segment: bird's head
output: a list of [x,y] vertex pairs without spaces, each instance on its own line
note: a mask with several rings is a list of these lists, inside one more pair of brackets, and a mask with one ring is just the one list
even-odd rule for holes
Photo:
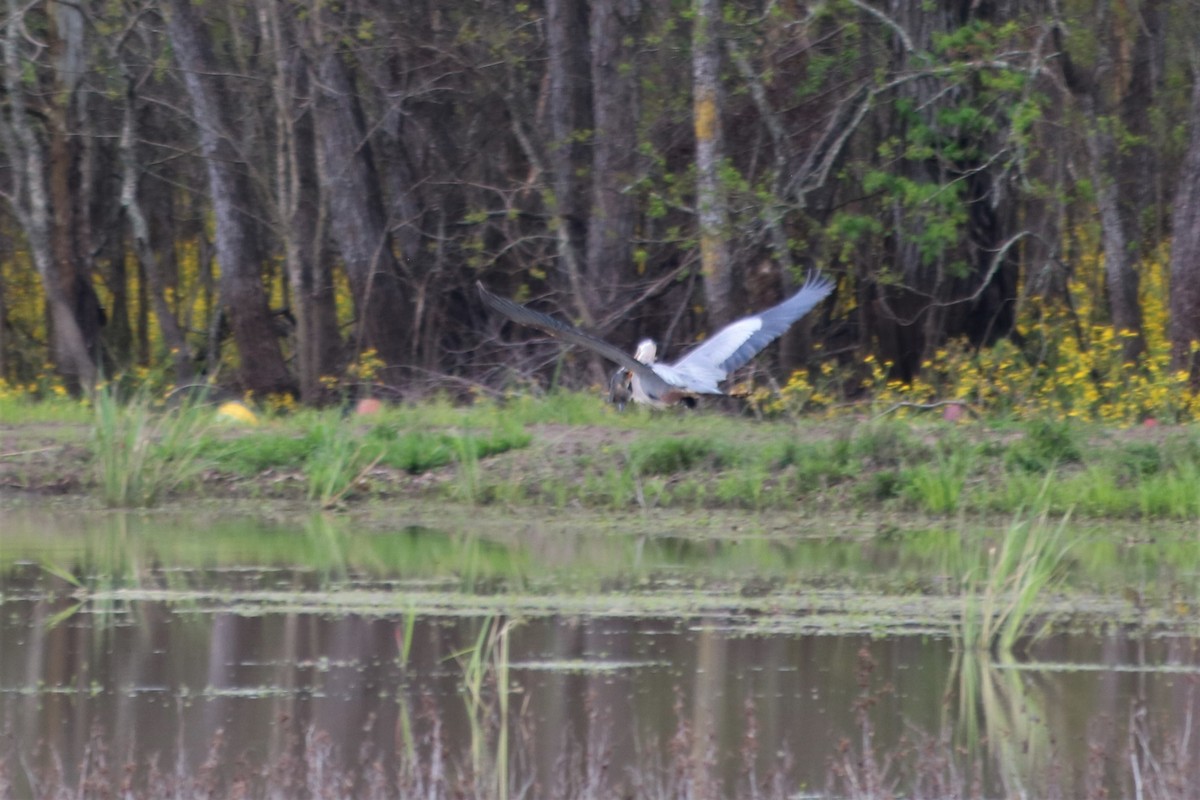
[[619,411],[623,411],[625,406],[632,398],[632,375],[629,370],[621,367],[614,372],[610,379],[610,387],[609,402],[615,405]]
[[638,345],[635,351],[634,357],[637,361],[649,365],[655,364],[657,350],[655,342],[650,339],[643,339]]

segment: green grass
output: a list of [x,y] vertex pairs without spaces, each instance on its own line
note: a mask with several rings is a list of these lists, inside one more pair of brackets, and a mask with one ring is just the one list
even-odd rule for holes
[[371,447],[346,426],[333,419],[326,419],[312,429],[307,437],[311,445],[303,466],[306,482],[308,500],[317,502],[324,508],[330,508],[340,502],[371,467],[378,463],[382,455],[377,447]]
[[382,464],[416,475],[451,463],[455,456],[455,437],[447,434],[423,430],[400,430],[378,424],[367,436],[372,449],[378,452]]
[[[643,507],[785,509],[809,502],[855,509],[906,510],[932,514],[1012,514],[1042,504],[1054,514],[1069,511],[1087,517],[1200,519],[1200,445],[1194,433],[1185,428],[1152,442],[1112,435],[1111,429],[1056,421],[1012,423],[1002,420],[953,425],[884,419],[858,425],[848,420],[763,422],[710,413],[662,414],[638,413],[622,416],[598,414],[589,425],[613,428],[612,443],[596,445],[588,454],[532,476],[510,471],[493,475],[484,462],[478,474],[484,496],[520,498],[515,502],[542,503],[561,508],[574,503],[620,509]],[[577,411],[579,405],[547,400],[552,409]],[[523,418],[536,419],[533,401],[524,401]],[[1045,476],[1055,474],[1053,484],[1045,486]],[[617,430],[634,431],[620,439]]]
[[[459,409],[456,415],[437,402],[427,409],[398,409],[372,417],[369,424],[355,418],[344,418],[339,411],[306,411],[294,416],[269,419],[259,428],[212,432],[205,437],[201,448],[217,469],[248,478],[271,470],[300,472],[304,476],[307,498],[326,507],[349,497],[374,466],[389,467],[414,475],[456,463],[462,471],[477,471],[479,459],[528,446],[532,437],[520,423],[496,413],[495,409]],[[460,429],[438,429],[437,424],[467,425]],[[478,482],[477,475],[459,482],[462,487]],[[473,497],[476,492],[472,488],[466,495]]]
[[1200,464],[1191,460],[1174,463],[1170,468],[1147,477],[1137,486],[1137,497],[1142,517],[1186,519],[1200,519]]
[[956,513],[965,507],[967,482],[973,467],[974,458],[970,448],[956,448],[947,453],[939,453],[931,463],[921,463],[903,472],[900,479],[903,485],[902,493],[918,508],[934,514],[945,514]]
[[[1064,515],[1056,522],[1044,511],[1036,516],[1019,515],[1000,533],[998,540],[982,537],[975,538],[967,549],[969,561],[973,563],[962,578],[963,611],[960,629],[961,644],[966,650],[987,651],[1008,656],[1019,638],[1038,635],[1039,607],[1045,596],[1063,578],[1062,569],[1069,545],[1062,542],[1069,514]],[[1050,475],[1044,484],[1048,487],[1053,479]]]
[[786,490],[779,490],[773,476],[759,464],[745,469],[727,472],[719,478],[714,493],[716,498],[722,505],[760,510],[780,503],[786,495]]
[[1082,454],[1078,430],[1065,422],[1053,420],[1039,420],[1026,424],[1025,435],[1005,452],[1006,463],[1028,472],[1043,474],[1061,465],[1081,462]]
[[240,432],[232,439],[228,431],[209,433],[203,444],[204,453],[220,468],[245,477],[257,475],[268,470],[279,469],[300,468],[315,444],[309,436],[299,435],[294,431],[267,429]]
[[688,436],[684,437],[650,437],[638,440],[630,449],[630,461],[639,475],[666,475],[700,468],[719,469],[735,460],[729,451],[729,447],[717,444],[710,438]]
[[[379,470],[417,475],[431,470],[454,469],[453,480],[428,482],[430,489],[471,503],[540,504],[556,507],[792,509],[803,505],[848,510],[936,514],[1014,514],[1032,506],[1085,518],[1200,520],[1200,433],[1192,427],[1123,430],[1060,420],[1014,421],[1001,418],[952,424],[933,419],[798,419],[760,421],[716,411],[656,412],[636,408],[619,414],[594,394],[558,392],[541,397],[518,397],[463,406],[438,397],[415,405],[389,406],[371,417],[344,416],[339,409],[307,410],[276,416],[265,414],[257,427],[212,426],[200,431],[199,457],[248,492],[287,494],[298,489],[320,504],[388,489]],[[23,484],[38,485],[37,467],[55,443],[70,443],[71,425],[12,431],[7,465]],[[15,409],[15,422],[77,419],[83,407],[73,400],[20,401],[0,396],[0,409]],[[104,477],[106,502],[123,503],[122,493],[141,494],[138,487],[119,488],[120,480],[136,481],[137,468],[125,475],[109,456]],[[496,460],[496,454],[532,447],[529,458]],[[275,472],[300,478],[299,482],[272,479]],[[151,425],[134,413],[127,423]],[[146,458],[128,447],[118,453]],[[573,447],[553,447],[578,437]]]
[[146,395],[139,395],[127,402],[121,402],[108,390],[102,389],[94,396],[93,455],[102,499],[109,507],[142,507],[154,505],[165,495],[197,477],[206,464],[203,455],[204,434],[213,424],[212,410],[203,406],[187,404],[165,410],[157,410]]
[[470,735],[471,773],[481,796],[494,797],[503,800],[508,798],[510,789],[508,777],[509,757],[510,643],[512,630],[521,624],[520,619],[503,621],[497,615],[489,615],[483,619],[473,645],[455,655],[463,670],[459,692],[466,710]]
[[1044,487],[1046,473],[1031,473],[1021,469],[1000,473],[979,500],[980,509],[1007,513],[1040,502],[1057,514],[1070,510],[1087,517],[1159,519],[1200,519],[1200,460],[1186,448],[1166,446],[1153,460],[1135,450],[1133,455],[1124,447],[1101,448],[1077,465],[1057,471],[1054,482]]
[[64,396],[57,396],[40,400],[32,400],[28,395],[0,389],[0,419],[7,425],[46,423],[77,424],[90,424],[93,420],[92,409],[87,402]]

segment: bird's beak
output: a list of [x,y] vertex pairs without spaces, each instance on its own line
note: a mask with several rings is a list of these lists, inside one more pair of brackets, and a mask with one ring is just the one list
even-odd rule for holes
[[631,385],[632,376],[629,370],[619,367],[610,378],[610,387],[609,401],[617,407],[618,411],[623,411],[632,396]]

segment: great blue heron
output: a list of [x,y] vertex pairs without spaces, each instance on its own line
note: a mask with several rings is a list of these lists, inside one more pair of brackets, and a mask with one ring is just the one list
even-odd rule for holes
[[533,327],[562,340],[588,348],[619,365],[610,383],[610,400],[622,407],[628,398],[660,409],[683,402],[692,405],[697,394],[723,394],[718,385],[786,331],[832,291],[835,282],[814,272],[798,292],[780,304],[729,324],[672,364],[657,362],[657,347],[651,339],[643,340],[631,356],[610,343],[542,313],[490,293],[481,282],[477,283],[479,294],[486,305],[516,322]]

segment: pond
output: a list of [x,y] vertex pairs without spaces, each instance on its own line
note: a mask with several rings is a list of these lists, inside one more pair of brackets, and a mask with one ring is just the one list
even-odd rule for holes
[[55,786],[97,792],[100,784],[124,782],[139,792],[260,796],[527,796],[873,796],[939,785],[938,796],[1011,796],[1054,788],[1066,797],[1156,780],[1195,778],[1188,729],[1200,706],[1195,534],[1166,532],[1142,539],[1075,530],[1069,581],[1042,601],[1053,629],[1037,642],[1022,641],[1016,658],[964,651],[957,636],[963,574],[973,567],[962,540],[1000,535],[955,525],[899,533],[783,518],[708,518],[681,525],[642,518],[511,519],[498,512],[395,509],[367,518],[201,510],[135,514],[0,509],[0,795],[46,794]]

